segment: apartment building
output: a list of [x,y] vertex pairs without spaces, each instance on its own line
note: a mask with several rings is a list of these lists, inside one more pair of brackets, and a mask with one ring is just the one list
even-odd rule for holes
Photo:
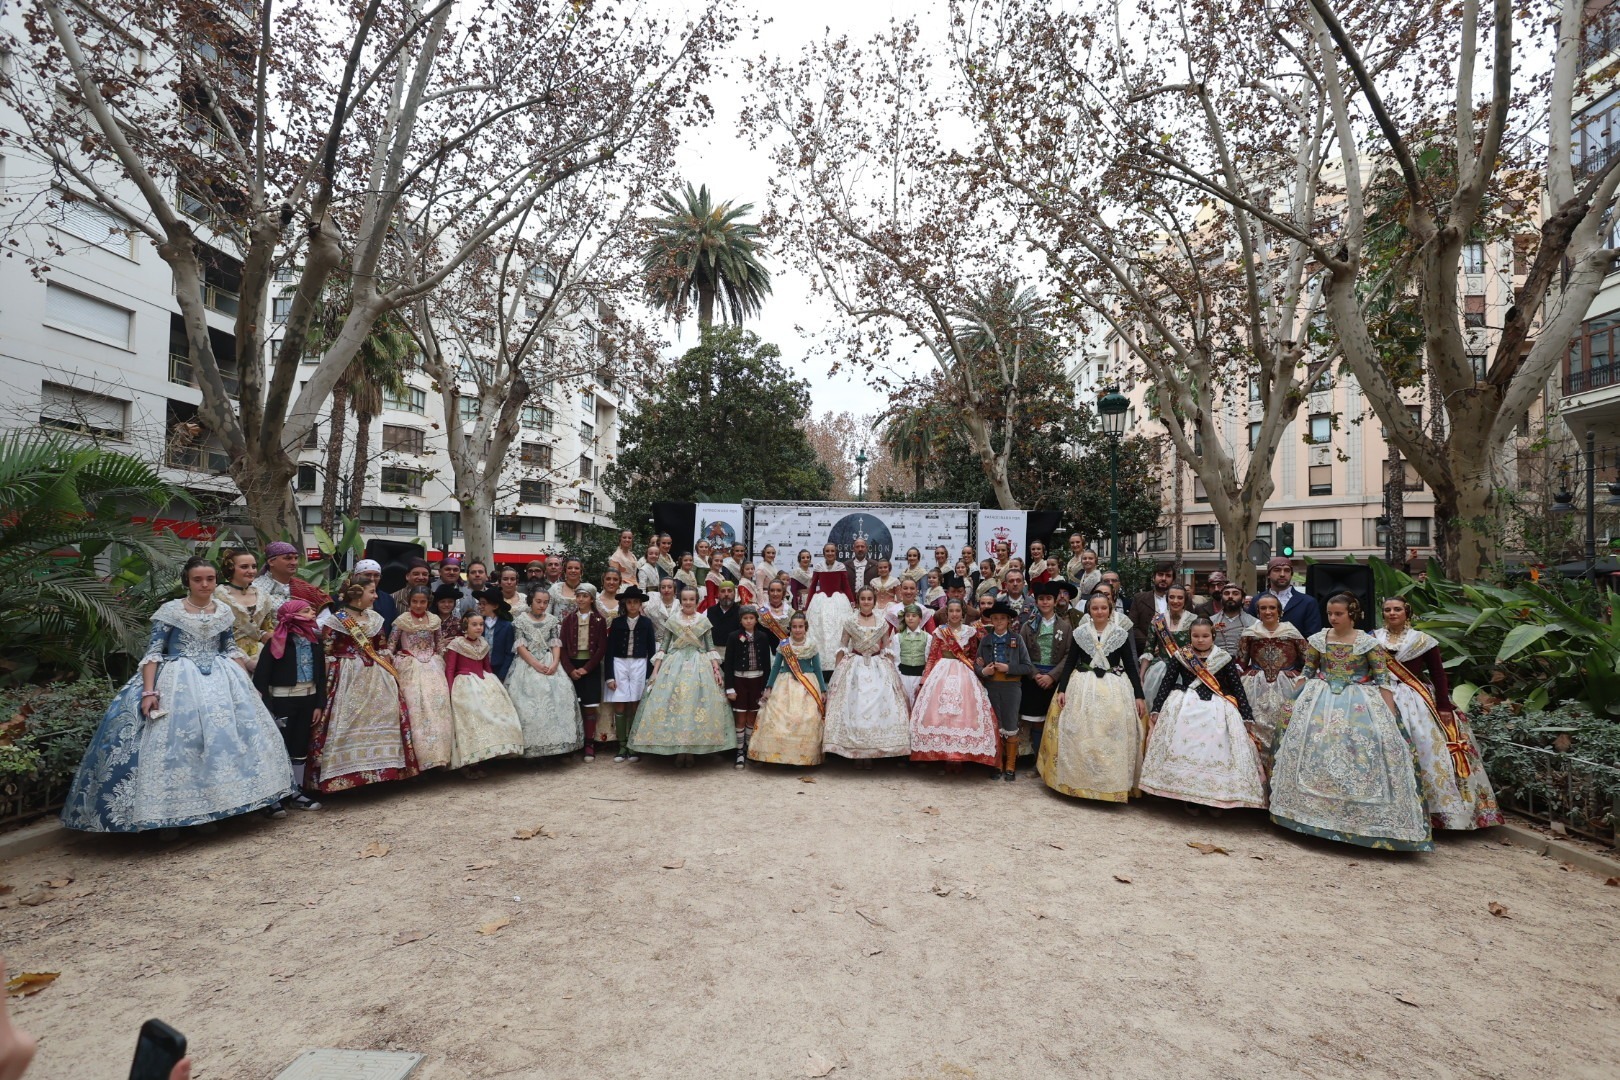
[[[169,270],[145,236],[77,192],[43,161],[10,147],[0,157],[0,214],[10,248],[0,270],[0,430],[42,428],[90,439],[160,465],[165,478],[197,497],[198,509],[176,503],[157,517],[182,535],[210,538],[217,529],[246,526],[223,442],[196,422],[201,399]],[[612,507],[598,487],[600,470],[616,456],[621,388],[597,345],[612,312],[604,308],[569,322],[544,348],[542,366],[560,351],[573,354],[576,377],[543,383],[522,411],[522,431],[505,466],[495,522],[496,546],[499,561],[525,561],[578,538],[587,526],[610,524]],[[374,427],[360,506],[347,506],[351,476],[324,477],[331,418],[324,416],[301,453],[294,494],[303,514],[305,547],[313,550],[324,485],[340,484],[339,508],[358,516],[364,536],[428,542],[432,510],[459,514],[444,452],[443,400],[421,373],[411,373],[406,392],[389,401]],[[206,246],[204,300],[216,356],[235,357],[241,264],[235,241],[182,179],[170,194]],[[22,9],[12,4],[0,10],[0,29],[25,39]],[[275,295],[266,332],[273,347],[289,301]],[[210,120],[197,115],[193,128],[200,151],[220,136]],[[0,105],[0,128],[21,127],[17,114]],[[235,372],[225,367],[226,386],[235,394]],[[128,48],[137,56],[146,46],[130,38]],[[105,23],[97,32],[121,33]]]
[[[1327,372],[1314,384],[1278,446],[1271,474],[1274,490],[1254,537],[1275,554],[1280,526],[1293,525],[1295,555],[1330,562],[1386,555],[1386,534],[1378,519],[1384,516],[1389,450],[1383,427],[1351,374],[1347,370]],[[1150,405],[1150,385],[1134,378],[1127,348],[1111,332],[1085,351],[1070,369],[1079,397],[1092,402],[1108,385],[1117,385],[1132,402],[1125,431],[1152,438],[1164,483],[1163,512],[1159,527],[1121,542],[1143,558],[1175,561],[1196,576],[1228,564],[1226,545],[1202,482],[1177,450]],[[1527,247],[1504,241],[1468,244],[1463,253],[1464,332],[1477,377],[1483,378],[1491,342],[1527,269]],[[1220,440],[1242,476],[1263,418],[1257,383],[1250,382],[1247,395],[1216,395]],[[1434,497],[1408,461],[1402,463],[1406,558],[1419,563],[1435,553]],[[1422,388],[1407,395],[1408,408],[1424,426],[1444,422]],[[1520,431],[1527,443],[1544,410],[1539,405],[1527,418]],[[1502,462],[1503,475],[1513,475],[1517,446]]]
[[[1559,411],[1566,425],[1578,438],[1593,430],[1597,443],[1611,451],[1620,443],[1620,263],[1616,263],[1589,307],[1578,338],[1572,342],[1562,371]],[[1581,48],[1587,91],[1576,101],[1574,151],[1578,178],[1608,164],[1620,150],[1620,0],[1592,0]],[[1620,213],[1611,216],[1608,247],[1620,247]],[[1619,474],[1603,480],[1620,480]]]

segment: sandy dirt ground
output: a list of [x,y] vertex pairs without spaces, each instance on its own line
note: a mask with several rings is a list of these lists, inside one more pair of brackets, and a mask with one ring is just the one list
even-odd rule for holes
[[[1431,855],[1378,854],[1290,835],[1243,811],[1213,821],[1154,800],[1119,808],[1068,800],[1021,774],[1018,784],[886,763],[864,772],[839,761],[817,771],[709,763],[681,772],[662,762],[618,766],[503,764],[481,781],[435,776],[332,798],[325,812],[227,823],[217,834],[163,845],[155,838],[84,838],[0,865],[0,881],[15,887],[0,913],[0,943],[13,971],[60,971],[56,984],[12,1005],[20,1023],[41,1038],[34,1080],[123,1078],[139,1023],[158,1015],[190,1036],[201,1080],[266,1080],[308,1047],[407,1049],[426,1054],[420,1080],[511,1077],[1162,1078],[1606,1078],[1620,1075],[1620,887],[1484,836],[1448,835]],[[37,907],[15,902],[42,887],[53,897]],[[1217,843],[1230,853],[1200,853],[1189,842]]]

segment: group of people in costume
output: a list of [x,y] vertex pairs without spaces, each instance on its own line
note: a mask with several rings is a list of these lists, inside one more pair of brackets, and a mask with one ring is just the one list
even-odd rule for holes
[[628,530],[595,588],[577,559],[516,569],[460,577],[460,565],[412,563],[403,589],[379,595],[380,565],[364,559],[329,598],[297,575],[297,549],[269,544],[262,573],[252,552],[229,551],[220,566],[195,558],[184,567],[185,596],[160,606],[138,674],[115,695],[81,765],[62,818],[69,827],[95,831],[178,830],[257,810],[275,817],[341,791],[446,767],[478,776],[480,764],[498,758],[594,757],[609,742],[621,764],[658,754],[685,768],[705,754],[805,768],[836,754],[868,766],[881,757],[940,763],[953,772],[979,765],[1012,782],[1025,756],[1048,787],[1073,797],[1119,803],[1144,793],[1182,802],[1193,812],[1255,807],[1291,830],[1372,847],[1427,851],[1434,829],[1476,829],[1502,820],[1463,715],[1452,706],[1439,643],[1414,627],[1406,600],[1386,599],[1377,633],[1357,630],[1358,601],[1340,594],[1323,606],[1294,586],[1292,563],[1273,559],[1265,590],[1253,596],[1213,575],[1208,599],[1193,597],[1162,567],[1150,588],[1128,599],[1078,536],[1065,564],[1032,546],[1028,567],[1005,546],[980,564],[937,547],[931,567],[912,548],[900,573],[857,539],[847,560],[830,544],[781,570],[770,545],[749,561],[745,547],[673,555],[668,535],[653,537],[639,559]]

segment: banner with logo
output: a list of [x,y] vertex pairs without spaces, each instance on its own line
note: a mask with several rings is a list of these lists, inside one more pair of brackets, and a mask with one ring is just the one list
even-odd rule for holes
[[772,504],[754,504],[749,557],[758,559],[767,544],[777,548],[776,565],[784,569],[796,565],[797,552],[807,548],[818,561],[827,542],[837,545],[839,558],[851,559],[856,538],[866,540],[869,559],[890,558],[897,574],[910,547],[919,548],[924,566],[934,566],[933,548],[942,544],[948,548],[953,563],[970,540],[973,509],[922,505],[853,504],[819,505],[800,503]]
[[740,504],[696,503],[694,523],[693,551],[698,540],[708,540],[711,546],[722,548],[728,554],[731,545],[745,539],[745,517],[743,508]]
[[980,560],[995,557],[996,545],[1003,540],[1010,544],[1012,556],[1027,561],[1027,519],[1025,510],[986,510],[978,511],[977,551]]

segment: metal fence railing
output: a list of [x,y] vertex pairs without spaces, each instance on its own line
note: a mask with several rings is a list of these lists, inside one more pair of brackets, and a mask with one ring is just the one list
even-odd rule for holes
[[1536,820],[1560,824],[1569,832],[1612,846],[1616,845],[1616,824],[1620,819],[1620,769],[1557,751],[1484,737],[1477,737],[1501,806]]

